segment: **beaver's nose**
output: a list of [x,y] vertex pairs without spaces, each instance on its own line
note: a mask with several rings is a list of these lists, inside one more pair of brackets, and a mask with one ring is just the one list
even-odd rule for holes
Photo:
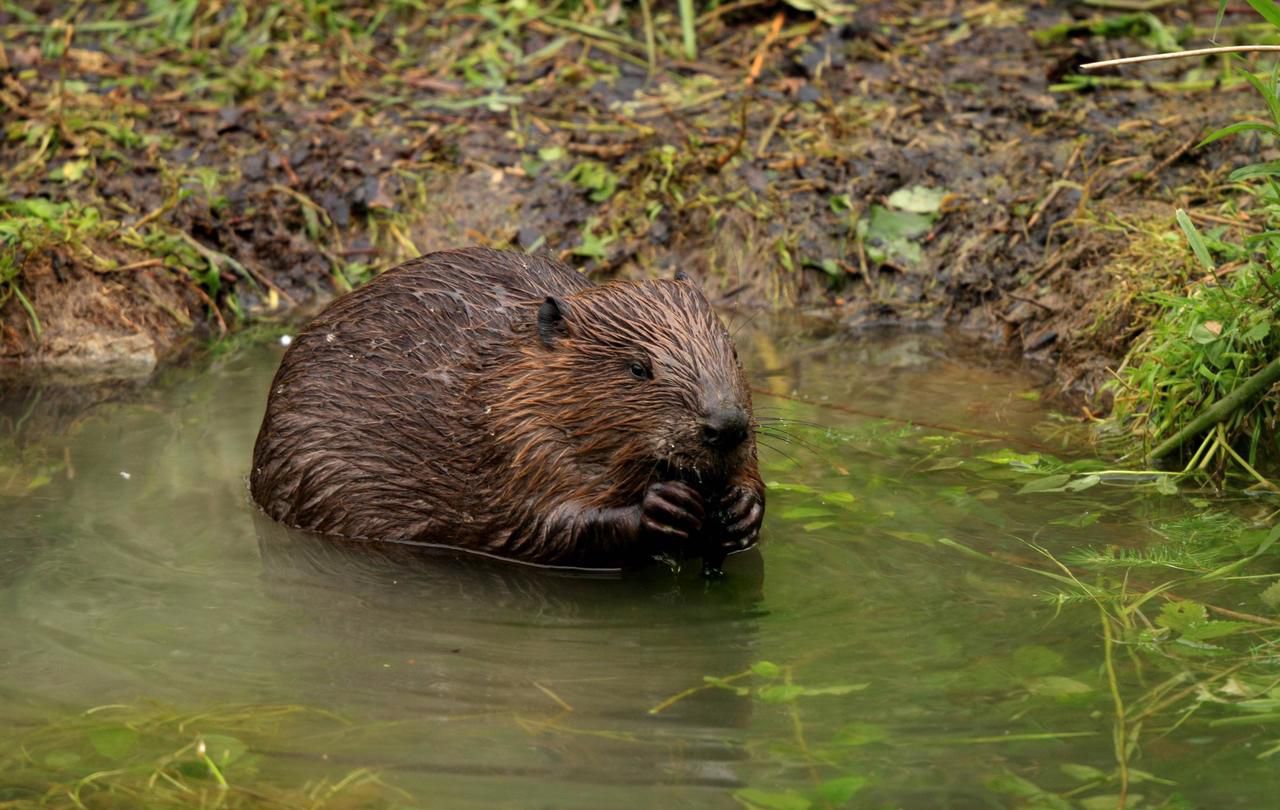
[[724,405],[713,408],[702,421],[702,442],[707,446],[723,451],[732,450],[744,442],[748,435],[749,419],[744,409],[737,405]]

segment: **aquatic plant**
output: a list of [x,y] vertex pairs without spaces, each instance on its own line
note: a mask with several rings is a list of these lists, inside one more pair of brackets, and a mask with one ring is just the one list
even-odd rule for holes
[[14,810],[41,808],[219,807],[228,810],[266,805],[319,808],[344,807],[387,807],[399,805],[408,795],[380,780],[375,772],[363,768],[305,783],[264,775],[263,742],[281,739],[283,730],[298,721],[326,722],[341,731],[346,723],[332,715],[300,705],[220,705],[196,712],[175,711],[159,705],[109,705],[92,708],[77,717],[6,725],[9,736],[0,741],[0,770],[6,775],[0,789],[0,806]]

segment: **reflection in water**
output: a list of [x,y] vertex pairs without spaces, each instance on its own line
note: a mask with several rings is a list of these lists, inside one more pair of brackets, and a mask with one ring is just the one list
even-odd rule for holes
[[[406,771],[570,779],[648,785],[659,772],[673,784],[723,786],[740,782],[732,764],[745,756],[735,742],[750,720],[751,704],[714,689],[680,702],[647,725],[665,744],[635,746],[636,718],[663,700],[701,682],[704,674],[740,671],[752,661],[763,576],[761,556],[753,551],[729,558],[726,579],[707,583],[695,568],[675,574],[663,568],[624,576],[595,576],[493,562],[460,554],[398,546],[348,545],[287,530],[259,515],[255,522],[263,564],[263,588],[290,634],[277,649],[283,667],[295,670],[307,702],[360,708],[367,721],[407,720],[418,725],[409,745],[353,761]],[[441,733],[465,732],[480,717],[487,732],[482,763],[462,743],[424,747],[422,735],[434,723]],[[674,758],[673,748],[699,752],[695,762]]]
[[[1025,478],[998,460],[1001,452],[1042,446],[1043,409],[1026,394],[1034,381],[1016,369],[964,361],[950,339],[917,333],[879,342],[759,331],[739,337],[757,383],[757,412],[783,421],[761,456],[771,504],[760,551],[731,558],[726,580],[706,583],[694,569],[595,579],[472,559],[347,547],[282,530],[262,518],[246,496],[245,471],[280,348],[266,345],[232,354],[90,414],[46,423],[7,413],[6,479],[0,541],[0,736],[0,802],[125,765],[145,770],[199,733],[241,737],[253,755],[227,767],[227,780],[253,789],[338,782],[358,768],[374,768],[419,807],[736,807],[740,788],[811,797],[816,781],[866,777],[866,806],[977,808],[1009,805],[990,780],[1010,773],[1060,792],[1074,787],[1060,763],[1111,770],[1110,696],[1101,670],[1096,608],[1053,604],[1045,578],[960,554],[936,541],[944,538],[1018,564],[1037,554],[1025,541],[1056,554],[1087,545],[1140,543],[1152,521],[1185,511],[1182,502],[1104,486],[1049,498],[1018,493]],[[1203,725],[1193,735],[1177,728],[1149,747],[1141,768],[1183,782],[1176,789],[1206,807],[1224,806],[1227,795],[1257,807],[1277,784],[1273,773],[1226,781],[1202,752],[1210,744],[1240,773],[1259,766],[1229,729],[1209,733]],[[81,729],[86,722],[144,729],[159,714],[173,735],[170,749],[111,747]],[[1065,697],[1035,691],[1045,677],[1084,687]],[[902,419],[973,429],[984,435],[915,428]],[[249,705],[236,716],[261,720],[231,723],[222,707]],[[307,707],[282,718],[264,707]]]

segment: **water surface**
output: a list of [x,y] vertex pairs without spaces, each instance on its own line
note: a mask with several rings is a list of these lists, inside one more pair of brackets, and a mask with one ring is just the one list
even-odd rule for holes
[[[1090,604],[1055,602],[1053,581],[1017,566],[1086,546],[1138,546],[1153,540],[1152,526],[1194,511],[1184,500],[1104,484],[1078,494],[1019,493],[1029,479],[1016,458],[1072,454],[1035,395],[1036,376],[1001,359],[959,351],[952,337],[914,334],[884,339],[817,338],[785,330],[744,335],[761,417],[785,419],[761,450],[770,503],[761,552],[732,558],[723,582],[661,568],[622,579],[570,577],[493,564],[373,558],[280,532],[259,519],[246,494],[246,472],[270,379],[283,349],[274,344],[251,347],[171,375],[156,388],[41,426],[10,413],[12,452],[0,536],[0,798],[55,806],[133,806],[224,801],[246,806],[600,808],[835,807],[915,808],[1072,807],[1115,791],[1104,783],[1062,800],[1032,790],[1071,791],[1085,768],[1114,771],[1113,716],[1098,610]],[[1133,786],[1130,807],[1269,807],[1280,781],[1256,749],[1255,730],[1190,724],[1150,737],[1133,762],[1155,778]],[[223,798],[195,746],[201,739],[231,789]],[[1130,698],[1150,685],[1126,669],[1121,687]]]

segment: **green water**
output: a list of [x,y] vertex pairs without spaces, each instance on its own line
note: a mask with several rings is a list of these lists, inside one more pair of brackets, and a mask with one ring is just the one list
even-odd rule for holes
[[[16,397],[7,425],[20,432],[0,511],[0,806],[200,806],[544,808],[809,807],[923,808],[1114,807],[1115,783],[1089,786],[1080,774],[1115,771],[1114,698],[1109,688],[1098,608],[1084,601],[1055,604],[1056,582],[1020,567],[1084,546],[1140,546],[1153,540],[1152,525],[1196,511],[1185,499],[1105,483],[1079,493],[1018,493],[1030,478],[1008,452],[1067,455],[1027,372],[981,357],[963,358],[947,337],[910,335],[882,341],[753,335],[742,340],[759,388],[758,413],[787,419],[792,442],[769,438],[761,459],[771,490],[761,552],[732,558],[724,582],[661,570],[621,580],[573,578],[490,564],[373,559],[282,534],[258,519],[245,493],[247,463],[280,346],[258,346],[224,356],[115,403],[62,412],[29,392]],[[1280,776],[1263,752],[1277,737],[1260,726],[1212,727],[1197,717],[1182,725],[1158,717],[1132,757],[1128,807],[1274,807]],[[1132,701],[1165,676],[1157,665],[1140,666],[1121,651],[1116,665],[1121,698]],[[195,749],[198,739],[220,767],[225,792]],[[932,429],[877,419],[874,414],[929,423]],[[724,688],[707,688],[706,676],[729,679]]]

